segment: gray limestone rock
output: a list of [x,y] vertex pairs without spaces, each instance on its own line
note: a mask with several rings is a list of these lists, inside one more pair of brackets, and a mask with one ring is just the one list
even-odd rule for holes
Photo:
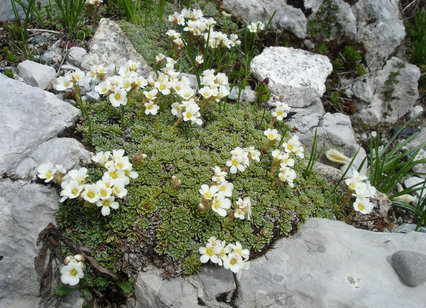
[[[410,224],[406,223],[400,225],[394,229],[393,228],[392,232],[397,233],[407,233],[416,231],[417,224]],[[419,232],[421,232],[426,233],[426,228],[424,227],[420,227],[418,231]]]
[[34,268],[34,258],[38,251],[36,244],[38,235],[49,223],[54,221],[54,213],[58,209],[59,197],[55,189],[48,186],[19,181],[13,181],[7,179],[0,181],[0,254],[2,258],[0,262],[0,307],[38,307],[40,300],[37,296],[39,291],[39,277]]
[[327,76],[332,72],[332,66],[328,58],[324,56],[315,54],[302,50],[284,47],[270,47],[264,49],[262,53],[254,58],[251,63],[251,71],[257,80],[262,81],[267,77],[269,80],[269,87],[272,93],[282,98],[290,107],[306,107],[315,104],[325,91],[325,83]]
[[426,254],[411,251],[402,250],[395,252],[392,256],[392,265],[402,280],[410,286],[415,287],[421,285],[426,279]]
[[322,219],[309,219],[295,236],[279,240],[273,249],[263,257],[252,261],[249,270],[240,272],[237,276],[239,286],[235,303],[237,307],[316,307],[389,307],[393,308],[406,307],[423,307],[426,300],[426,285],[411,288],[402,284],[393,270],[387,258],[397,250],[406,249],[426,254],[426,234],[412,232],[408,234],[378,233],[356,229],[341,222]]
[[[0,1],[0,21],[11,21],[15,20],[15,17],[13,9],[11,3],[12,2],[7,0],[4,0]],[[22,7],[17,3],[16,7],[17,7],[20,17],[22,18],[26,15],[24,15]],[[39,2],[43,4],[48,1],[46,0],[39,0],[35,2]],[[29,2],[25,0],[22,1],[25,5]]]
[[[413,149],[419,146],[423,143],[423,145],[420,150],[418,154],[416,155],[415,159],[418,160],[426,159],[426,143],[425,145],[426,139],[426,127],[422,127],[422,128],[419,134],[410,142],[406,145],[407,149]],[[422,163],[424,164],[418,164],[412,169],[416,172],[421,173],[426,173],[426,163]],[[425,177],[423,174],[423,178]]]
[[87,51],[83,48],[74,46],[70,48],[69,53],[67,59],[67,63],[78,67],[80,66],[84,56],[86,55]]
[[70,138],[53,138],[43,143],[26,156],[15,168],[10,168],[7,170],[7,174],[22,179],[35,180],[38,173],[36,169],[41,164],[50,162],[53,164],[62,164],[67,171],[78,167],[83,164],[88,164],[91,160],[91,153],[85,149],[81,143],[74,139]]
[[80,114],[80,111],[68,103],[59,100],[51,93],[46,92],[40,89],[29,86],[24,83],[8,78],[0,73],[0,93],[1,97],[7,97],[0,106],[0,142],[2,145],[0,148],[0,175],[14,169],[31,153],[40,145],[58,134],[68,127],[72,126]]
[[131,305],[137,308],[149,308],[172,307],[181,308],[206,306],[216,308],[228,308],[232,306],[217,300],[218,296],[222,296],[231,299],[236,287],[232,272],[221,267],[207,266],[203,267],[202,271],[197,275],[186,277],[179,277],[174,279],[168,280],[161,278],[162,270],[149,265],[147,272],[140,272],[135,287],[136,303]]
[[[240,99],[240,101],[245,102],[253,103],[255,101],[256,97],[256,93],[250,86],[246,86],[241,92]],[[238,97],[239,90],[238,87],[234,87],[231,91],[228,97],[228,99],[235,101],[237,101]]]
[[125,64],[128,60],[132,60],[136,62],[140,62],[141,66],[137,72],[143,75],[147,76],[152,69],[149,67],[144,59],[136,50],[118,25],[112,20],[104,18],[100,21],[98,29],[89,44],[89,51],[83,58],[81,65],[82,69],[89,70],[94,66],[99,65],[107,66],[113,64],[117,67]]
[[405,37],[405,29],[399,13],[398,0],[377,0],[373,1],[367,0],[359,0],[351,7],[352,11],[356,18],[357,26],[357,41],[361,42],[366,50],[365,59],[370,70],[374,70],[381,67]]
[[26,60],[18,64],[18,73],[21,78],[23,78],[26,83],[32,86],[41,88],[43,90],[48,88],[52,83],[56,76],[56,72],[55,69],[49,66],[40,64],[29,60]]
[[222,3],[223,8],[230,12],[234,15],[243,19],[247,23],[261,21],[266,25],[275,10],[276,12],[275,17],[272,19],[270,27],[274,30],[279,31],[286,30],[292,32],[299,38],[306,38],[306,30],[307,20],[301,9],[299,9],[287,4],[286,1],[276,0],[224,0]]

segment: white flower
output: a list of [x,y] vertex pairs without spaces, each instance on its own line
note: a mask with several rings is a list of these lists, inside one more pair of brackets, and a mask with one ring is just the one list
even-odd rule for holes
[[212,181],[217,183],[219,184],[226,180],[225,179],[227,172],[221,171],[220,167],[216,166],[213,168],[214,172],[214,176],[212,177]]
[[58,91],[64,91],[73,87],[73,84],[69,76],[63,76],[65,77],[60,77],[56,79],[55,89]]
[[99,94],[104,95],[110,91],[111,87],[111,85],[109,81],[107,80],[105,81],[104,81],[95,86],[95,91]]
[[212,96],[213,92],[211,88],[209,87],[204,87],[199,90],[199,94],[201,94],[202,95],[204,99],[206,99]]
[[296,177],[297,176],[295,171],[292,169],[288,167],[282,167],[279,174],[279,179],[283,182],[284,182],[288,183],[290,187],[294,187],[293,181]]
[[225,198],[225,196],[223,192],[219,192],[215,198],[213,200],[212,206],[212,210],[220,215],[220,216],[225,217],[227,213],[227,211],[226,210],[230,208],[231,204],[231,202],[229,199]]
[[110,159],[111,155],[111,152],[109,151],[105,151],[107,152],[99,152],[94,156],[92,156],[92,160],[103,166],[104,166],[106,162]]
[[375,187],[373,186],[369,183],[360,182],[355,188],[355,196],[358,198],[374,198],[376,191]]
[[126,196],[127,194],[127,189],[125,188],[125,184],[122,182],[116,182],[113,187],[112,189],[112,193],[115,197],[120,198],[122,198]]
[[85,184],[85,179],[87,176],[87,168],[84,168],[84,167],[77,170],[74,169],[69,171],[65,177],[65,180],[72,179],[78,182],[79,185],[81,185]]
[[[237,209],[237,210],[241,210],[245,213],[247,214],[247,219],[250,220],[251,212],[251,201],[249,197],[245,197],[244,199],[239,198],[237,202],[236,201]],[[243,218],[239,218],[242,219],[244,219],[244,215]]]
[[111,184],[111,183],[102,180],[98,180],[96,184],[98,185],[99,189],[99,196],[101,200],[109,199],[112,193]]
[[233,251],[234,252],[241,256],[244,260],[248,260],[249,258],[249,253],[250,253],[248,249],[243,249],[241,244],[238,242],[234,243],[236,244],[229,244],[230,247]]
[[[297,135],[293,136],[288,140],[289,141],[283,143],[282,146],[283,147],[285,152],[289,153],[293,152],[294,153],[298,151],[300,151],[301,144]],[[303,149],[302,152],[303,154]]]
[[178,117],[182,116],[182,112],[184,108],[183,109],[183,105],[177,102],[173,103],[172,102],[171,109],[171,113],[176,116]]
[[241,173],[242,172],[246,169],[246,166],[242,157],[236,156],[232,156],[231,159],[226,162],[226,166],[230,167],[230,172],[233,174],[237,173],[238,169]]
[[84,186],[85,185],[80,185],[76,180],[70,179],[71,180],[64,181],[61,185],[62,190],[60,194],[61,198],[60,202],[64,202],[67,198],[73,199],[79,197],[82,190],[83,190]]
[[226,197],[230,197],[232,196],[233,186],[234,188],[233,184],[224,180],[218,186],[218,192],[222,192]]
[[86,184],[84,190],[81,195],[82,195],[83,199],[91,203],[96,203],[100,198],[99,191],[100,193],[100,188],[98,185],[94,184]]
[[369,214],[372,210],[374,208],[374,204],[370,202],[368,198],[357,198],[355,202],[353,204],[355,211],[358,211],[362,213],[363,214]]
[[150,101],[144,104],[145,108],[145,114],[149,114],[156,115],[160,107],[153,102],[154,101]]
[[198,55],[195,59],[196,64],[199,65],[203,63],[204,62],[204,58],[203,55]]
[[213,184],[210,188],[208,185],[204,184],[202,186],[201,184],[201,189],[199,191],[202,196],[205,200],[212,200],[213,196],[214,198],[215,196],[218,191],[218,187],[214,185]]
[[199,250],[200,255],[201,253],[200,262],[202,263],[206,263],[210,260],[214,263],[218,263],[219,261],[219,259],[216,255],[211,245],[207,244],[206,247],[200,247]]
[[141,63],[140,62],[136,62],[132,60],[128,60],[127,65],[130,71],[136,71],[141,65]]
[[158,90],[155,88],[150,91],[143,91],[143,93],[148,100],[155,100],[156,98],[156,94],[157,96]]
[[288,154],[289,153],[284,153],[288,155],[283,155],[281,161],[281,165],[280,163],[281,168],[286,167],[294,167],[295,162],[294,159],[290,158]]
[[282,121],[283,119],[283,118],[287,117],[289,110],[290,112],[291,107],[290,107],[285,103],[283,103],[279,106],[278,106],[273,110],[272,115],[273,116],[277,118],[277,120]]
[[260,151],[256,150],[253,146],[250,146],[245,149],[248,154],[248,157],[256,161],[260,161],[260,155],[261,155]]
[[193,123],[200,125],[202,124],[202,120],[200,119],[200,115],[201,116],[199,111],[200,109],[198,105],[196,104],[189,104],[185,106],[185,111],[182,113],[184,122],[185,121],[189,121],[189,120]]
[[118,107],[121,105],[126,105],[127,103],[127,95],[126,91],[120,88],[116,88],[114,91],[114,93],[112,93],[109,95],[109,99],[113,107]]
[[[161,62],[164,58],[165,60],[165,55],[161,53],[159,53],[156,57],[156,62]],[[176,32],[177,31],[170,30],[165,33],[168,35],[170,34],[168,34],[169,32],[170,31]]]
[[107,199],[97,201],[96,204],[97,206],[102,207],[101,212],[103,216],[106,216],[110,214],[110,208],[114,209],[118,209],[119,207],[119,206],[118,202],[114,201],[116,199],[112,196]]
[[39,172],[38,177],[45,180],[46,183],[50,182],[54,178],[56,171],[52,163],[48,162],[50,163],[43,164],[38,167],[37,170]]
[[71,285],[72,286],[76,285],[79,283],[80,279],[84,277],[84,274],[80,265],[76,262],[71,262],[61,268],[60,273],[61,271],[61,279],[62,283]]
[[268,129],[264,131],[264,135],[268,138],[269,141],[278,141],[281,137],[281,136],[276,129],[272,129],[268,128]]
[[243,268],[243,261],[242,257],[238,254],[234,252],[229,254],[224,258],[224,268],[229,269],[233,272],[236,273]]
[[159,91],[164,95],[166,95],[170,94],[170,89],[171,85],[169,81],[166,79],[162,80],[164,81],[158,81],[154,83],[154,85],[158,90]]
[[184,99],[182,100],[189,100],[195,93],[195,91],[190,87],[186,87],[182,88],[176,93]]

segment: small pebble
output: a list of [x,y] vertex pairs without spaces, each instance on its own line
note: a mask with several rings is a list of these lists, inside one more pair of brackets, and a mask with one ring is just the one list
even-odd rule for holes
[[396,252],[392,256],[392,263],[393,267],[400,277],[406,284],[410,286],[415,287],[423,283],[426,279],[426,255],[421,253],[410,251],[401,250]]

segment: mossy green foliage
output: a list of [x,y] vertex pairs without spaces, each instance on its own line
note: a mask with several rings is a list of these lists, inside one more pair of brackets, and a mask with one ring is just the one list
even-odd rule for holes
[[307,25],[309,36],[317,40],[322,39],[330,39],[332,32],[333,27],[337,20],[336,12],[338,11],[339,7],[333,0],[324,0],[324,1],[318,10],[313,18],[309,20]]
[[[252,220],[235,219],[231,222],[212,211],[199,212],[198,205],[201,199],[199,191],[202,184],[210,184],[214,165],[224,168],[231,151],[236,147],[253,146],[260,150],[267,147],[267,139],[263,133],[271,117],[259,124],[264,110],[253,111],[252,107],[227,104],[211,105],[203,115],[204,126],[193,125],[183,122],[176,129],[172,127],[177,118],[170,114],[170,102],[155,116],[148,116],[140,112],[140,96],[136,94],[136,99],[129,102],[124,108],[125,128],[121,130],[119,112],[106,101],[92,104],[89,108],[93,123],[93,146],[99,151],[124,148],[128,156],[144,152],[148,158],[132,163],[139,176],[129,184],[127,197],[120,201],[120,208],[104,218],[98,208],[87,207],[78,201],[68,201],[60,207],[57,220],[67,233],[81,244],[92,248],[94,257],[107,267],[117,271],[117,260],[123,256],[123,248],[133,244],[142,245],[151,245],[156,255],[164,255],[182,263],[185,273],[193,273],[200,269],[198,248],[204,245],[212,235],[229,243],[237,241],[254,253],[263,251],[275,236],[287,235],[309,216],[316,216],[333,218],[337,210],[337,196],[331,193],[327,184],[314,173],[307,178],[302,178],[304,164],[299,160],[295,169],[298,175],[293,190],[285,184],[272,185],[278,176],[270,177],[271,159],[270,151],[262,154],[260,162],[252,161],[244,173],[228,174],[227,180],[235,184],[232,199],[234,205],[238,197],[247,196],[252,200]],[[90,182],[102,177],[103,169],[100,167],[91,171]],[[77,128],[88,141],[88,124],[84,122]],[[181,180],[181,187],[174,189],[171,184],[172,175]]]

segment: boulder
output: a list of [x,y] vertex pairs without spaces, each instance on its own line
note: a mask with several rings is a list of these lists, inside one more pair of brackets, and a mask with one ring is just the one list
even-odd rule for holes
[[359,0],[351,7],[352,11],[356,18],[357,28],[356,40],[363,44],[366,51],[365,58],[368,68],[372,71],[381,67],[400,44],[405,36],[405,29],[399,13],[398,0],[377,0],[373,1],[367,0]]
[[[0,21],[11,21],[15,20],[15,17],[13,9],[11,3],[11,1],[0,1]],[[22,18],[26,17],[25,16],[22,7],[17,3],[16,8],[17,6],[19,16]],[[43,4],[48,1],[46,0],[39,0],[35,2]],[[25,0],[22,1],[25,5],[29,2]]]
[[17,177],[21,179],[34,180],[37,178],[37,167],[42,164],[50,162],[53,164],[62,164],[67,171],[75,168],[79,168],[82,164],[87,164],[91,162],[91,153],[85,149],[81,143],[75,139],[71,138],[51,138],[37,147],[30,153],[28,153],[24,159],[14,168],[9,168],[7,172],[8,176]]
[[83,58],[81,65],[82,68],[88,71],[94,66],[99,65],[107,66],[112,64],[116,66],[117,68],[124,64],[129,60],[142,63],[138,71],[138,72],[146,77],[152,69],[148,65],[144,59],[136,50],[118,25],[118,24],[111,20],[103,17],[100,22],[97,30],[89,45],[89,51]]
[[47,89],[52,83],[55,79],[56,73],[55,69],[49,66],[40,64],[29,60],[26,60],[18,64],[18,75],[29,85],[43,89]]
[[237,274],[238,290],[235,302],[236,307],[348,307],[423,307],[426,300],[426,284],[411,289],[400,281],[390,263],[391,254],[399,250],[410,250],[426,254],[426,234],[413,232],[408,234],[378,233],[356,229],[341,222],[322,219],[309,219],[295,236],[279,240],[265,256],[252,261],[249,270]]
[[272,93],[282,98],[289,106],[303,108],[315,104],[325,91],[325,83],[327,76],[332,72],[332,66],[328,58],[324,56],[311,53],[303,50],[284,47],[270,47],[264,49],[262,53],[254,58],[251,63],[251,71],[257,80],[262,81],[267,77],[269,80],[269,88]]
[[[419,95],[417,85],[420,76],[420,72],[419,68],[395,57],[387,61],[385,66],[381,69],[355,80],[346,81],[345,87],[349,95],[358,99],[356,102],[358,111],[354,116],[367,124],[375,125],[383,121],[390,123],[394,123],[412,110]],[[394,80],[391,85],[389,80]]]
[[57,135],[66,128],[72,126],[80,114],[80,110],[65,102],[57,99],[53,94],[12,79],[0,74],[0,93],[2,97],[7,97],[0,106],[0,142],[2,145],[0,148],[0,174],[8,173],[16,169],[19,164],[31,153],[39,146]]
[[286,3],[286,1],[276,0],[224,0],[222,3],[222,7],[233,14],[233,15],[243,19],[247,23],[261,21],[266,25],[275,10],[276,13],[270,25],[272,29],[278,32],[286,30],[295,34],[299,38],[306,38],[307,20],[301,9],[292,6]]
[[0,307],[39,307],[40,300],[37,296],[39,292],[39,277],[34,268],[34,258],[37,254],[38,250],[36,243],[38,235],[49,223],[54,221],[54,213],[58,209],[59,197],[56,189],[45,185],[35,184],[23,181],[12,181],[8,179],[0,180],[0,257]]

